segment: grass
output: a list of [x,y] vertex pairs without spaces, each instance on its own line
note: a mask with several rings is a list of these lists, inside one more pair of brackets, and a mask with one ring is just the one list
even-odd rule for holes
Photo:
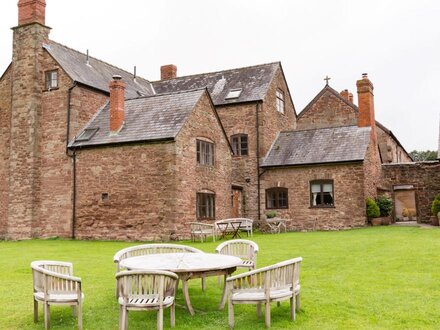
[[[301,275],[302,309],[297,315],[297,322],[289,322],[288,302],[272,307],[272,329],[296,328],[308,329],[440,329],[438,313],[440,309],[440,230],[434,229],[387,227],[376,227],[348,231],[332,232],[290,233],[275,235],[255,235],[254,240],[261,246],[257,262],[260,267],[297,256],[303,256]],[[32,279],[29,265],[32,260],[45,259],[70,261],[74,263],[75,275],[81,276],[85,293],[84,318],[84,329],[118,329],[118,306],[114,296],[114,266],[112,259],[115,252],[134,243],[55,240],[32,240],[18,242],[0,241],[0,329],[43,329],[42,311],[40,306],[40,323],[33,324],[32,299]],[[217,284],[216,278],[208,278],[208,291],[204,294],[200,288],[200,280],[191,281],[190,295],[196,314],[193,318],[181,307],[176,307],[176,329],[227,329],[227,306],[223,312],[216,309],[221,296],[221,289]],[[236,329],[264,329],[264,318],[257,319],[254,306],[236,306]],[[51,312],[52,329],[75,329],[76,322],[68,307],[52,307]],[[155,312],[132,312],[129,318],[129,329],[155,329]],[[182,242],[212,253],[218,243],[196,243]],[[183,306],[183,297],[179,290],[176,304]],[[164,321],[165,327],[169,329],[169,312],[167,309]]]

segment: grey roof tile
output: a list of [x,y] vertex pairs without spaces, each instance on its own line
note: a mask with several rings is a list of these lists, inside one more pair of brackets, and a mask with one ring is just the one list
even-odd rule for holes
[[91,129],[98,128],[98,130],[89,141],[71,141],[69,145],[71,147],[92,146],[119,143],[147,141],[175,138],[184,124],[203,93],[207,93],[205,88],[196,90],[131,99],[125,100],[125,123],[123,129],[117,134],[110,134],[109,125],[109,104],[105,105],[85,127],[78,135],[79,137],[85,129]]
[[126,84],[126,94],[127,98],[131,98],[139,96],[138,92],[147,96],[154,95],[154,91],[150,82],[138,76],[135,81],[132,74],[128,72],[97,59],[89,56],[89,65],[87,65],[87,55],[50,40],[48,45],[43,46],[49,53],[60,65],[73,80],[103,91],[109,92],[109,85],[113,75],[120,75]]
[[281,132],[266,156],[261,167],[316,164],[355,161],[362,161],[365,157],[366,151],[370,142],[371,128],[369,127],[346,126],[342,127]]
[[[273,77],[277,70],[281,66],[279,62],[259,65],[215,72],[182,77],[178,77],[174,79],[152,82],[155,90],[158,94],[207,87],[215,105],[220,105],[244,102],[263,100],[266,94]],[[232,99],[225,99],[231,89],[242,89],[240,97]]]

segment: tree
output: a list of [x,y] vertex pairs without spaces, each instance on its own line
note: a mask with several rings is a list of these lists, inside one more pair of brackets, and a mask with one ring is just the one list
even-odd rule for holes
[[410,154],[414,161],[432,161],[437,159],[437,151],[425,150],[427,151],[420,151],[414,150],[410,152]]

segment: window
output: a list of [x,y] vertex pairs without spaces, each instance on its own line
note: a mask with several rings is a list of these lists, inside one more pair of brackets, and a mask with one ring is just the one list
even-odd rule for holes
[[284,114],[285,105],[284,102],[284,92],[282,90],[278,89],[277,88],[276,95],[277,101],[276,105],[277,107],[277,111]]
[[241,156],[247,156],[248,154],[248,135],[244,134],[239,134],[231,136],[231,142],[234,155]]
[[242,89],[232,89],[232,91],[231,89],[225,98],[226,99],[233,99],[237,98],[241,95]]
[[312,181],[310,186],[311,190],[311,207],[330,207],[334,206],[334,196],[333,181],[326,180],[328,181]]
[[201,140],[197,140],[197,163],[203,165],[209,166],[213,166],[214,164],[214,143],[213,143],[206,141]]
[[55,69],[55,71],[49,71],[45,73],[45,84],[46,90],[50,90],[53,89],[58,88],[58,73]]
[[95,134],[98,130],[100,128],[91,128],[89,129],[85,129],[76,139],[76,141],[87,141],[91,139]]
[[288,208],[288,189],[286,188],[271,188],[266,190],[266,209],[277,209]]
[[196,200],[196,205],[197,219],[215,219],[215,194],[211,193],[197,193]]

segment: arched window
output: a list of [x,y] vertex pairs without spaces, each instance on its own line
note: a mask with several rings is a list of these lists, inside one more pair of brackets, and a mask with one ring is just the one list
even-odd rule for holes
[[247,156],[248,154],[248,135],[246,134],[237,134],[231,136],[231,143],[234,155],[239,156]]
[[266,209],[279,209],[288,208],[288,189],[286,188],[274,187],[276,188],[270,188],[266,190]]

